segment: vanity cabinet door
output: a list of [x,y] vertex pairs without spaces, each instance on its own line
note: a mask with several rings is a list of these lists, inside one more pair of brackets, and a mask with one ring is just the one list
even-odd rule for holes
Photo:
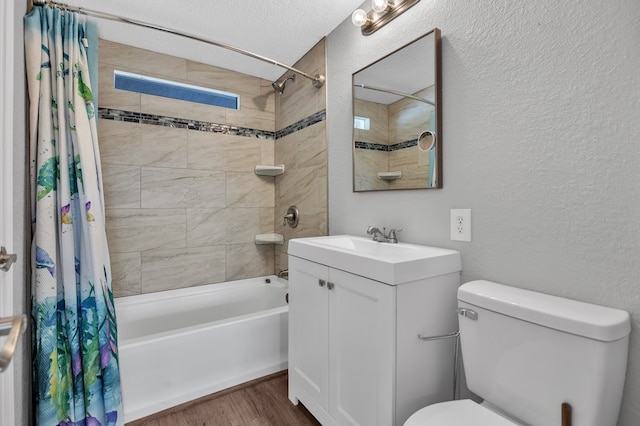
[[290,256],[289,262],[289,399],[296,405],[299,399],[311,413],[324,425],[334,424],[328,415],[328,392],[329,372],[328,304],[329,292],[327,288],[329,268],[323,265]]
[[340,425],[349,425],[386,426],[394,424],[393,403],[394,399],[395,345],[395,287],[331,268],[329,274],[330,287],[329,292],[329,404],[331,417]]

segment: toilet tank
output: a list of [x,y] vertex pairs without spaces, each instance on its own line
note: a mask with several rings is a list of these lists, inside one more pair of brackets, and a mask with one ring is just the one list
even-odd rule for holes
[[573,424],[581,426],[614,426],[618,419],[626,371],[630,323],[629,314],[625,311],[576,301],[507,286],[487,281],[474,281],[462,285],[458,291],[458,303],[462,353],[467,384],[470,390],[499,410],[518,421],[536,426],[561,425],[561,404],[571,404]]

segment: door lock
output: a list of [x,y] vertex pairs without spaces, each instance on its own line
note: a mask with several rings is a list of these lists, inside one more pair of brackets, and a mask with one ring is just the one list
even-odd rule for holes
[[17,255],[13,254],[7,254],[7,252],[4,246],[3,245],[0,249],[0,270],[7,272],[11,267],[11,265],[17,261]]

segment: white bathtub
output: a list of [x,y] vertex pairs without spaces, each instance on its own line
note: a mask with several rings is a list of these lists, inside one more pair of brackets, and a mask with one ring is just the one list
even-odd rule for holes
[[287,369],[288,323],[288,307],[285,300],[287,281],[273,276],[257,278],[119,298],[115,301],[118,326],[120,363],[125,422],[129,422],[177,405],[262,376]]

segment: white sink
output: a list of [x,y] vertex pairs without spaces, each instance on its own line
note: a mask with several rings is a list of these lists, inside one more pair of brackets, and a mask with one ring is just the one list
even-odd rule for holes
[[458,251],[434,247],[403,243],[392,244],[376,242],[369,238],[347,235],[331,236],[293,239],[289,241],[288,254],[392,285],[399,284],[459,271],[461,267],[460,255]]

